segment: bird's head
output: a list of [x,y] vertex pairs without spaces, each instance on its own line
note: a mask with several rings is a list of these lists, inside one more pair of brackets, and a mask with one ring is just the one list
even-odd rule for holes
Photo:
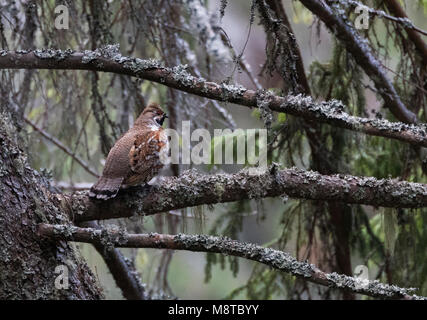
[[149,124],[153,124],[153,121],[155,125],[162,126],[165,119],[168,118],[167,114],[161,109],[158,103],[152,102],[146,107],[138,118],[135,122],[135,125]]

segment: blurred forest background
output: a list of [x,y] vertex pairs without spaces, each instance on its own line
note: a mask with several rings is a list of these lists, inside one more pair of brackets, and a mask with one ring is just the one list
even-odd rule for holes
[[[124,56],[159,59],[167,66],[187,65],[192,74],[219,83],[237,83],[254,90],[264,88],[277,94],[298,93],[287,78],[292,72],[282,59],[289,48],[275,41],[260,19],[259,8],[251,1],[244,0],[72,1],[1,1],[0,47],[10,50],[44,48],[72,49],[78,51],[89,50],[117,44]],[[214,234],[284,250],[300,260],[307,260],[325,271],[352,274],[358,265],[366,266],[369,278],[406,287],[418,287],[420,295],[427,295],[427,209],[388,209],[343,204],[334,209],[324,202],[276,198],[268,198],[185,210],[147,217],[104,221],[102,225],[115,223],[133,232],[188,233]],[[115,140],[132,125],[133,121],[149,101],[158,101],[171,116],[165,127],[180,129],[182,120],[190,120],[192,129],[201,128],[263,128],[266,122],[258,110],[198,97],[154,83],[120,75],[76,70],[10,70],[13,82],[1,83],[2,90],[8,91],[28,121],[21,135],[26,141],[32,166],[50,178],[54,187],[67,192],[89,188],[103,168],[103,161]],[[352,298],[340,292],[308,283],[255,262],[223,255],[151,249],[120,249],[132,260],[152,293],[185,299],[206,299],[210,298],[291,299]],[[276,113],[269,134],[269,162],[280,162],[283,166],[322,171],[319,162],[328,163],[322,174],[338,173],[421,182],[427,182],[420,150],[410,145],[393,140],[370,136],[322,124],[316,129],[317,142],[307,135],[306,124],[302,119]],[[352,56],[318,19],[298,1],[283,0],[282,4],[300,50],[311,95],[319,101],[339,99],[347,106],[346,112],[363,117],[397,120],[382,106],[383,102],[372,82]],[[424,123],[426,116],[426,64],[421,62],[401,25],[384,19],[371,18],[369,28],[358,32],[366,39],[385,68],[402,100]],[[123,298],[102,259],[91,245],[75,244],[98,278],[108,299]],[[416,27],[427,29],[427,1],[399,1]],[[61,4],[70,10],[69,30],[55,29],[55,7]],[[197,167],[209,173],[236,172],[240,166]],[[361,1],[374,9],[388,11],[384,0]],[[171,166],[166,174],[178,175],[189,166]],[[351,21],[357,17],[353,7],[342,6]],[[313,148],[322,149],[323,161],[313,158]],[[58,144],[67,148],[64,153]]]

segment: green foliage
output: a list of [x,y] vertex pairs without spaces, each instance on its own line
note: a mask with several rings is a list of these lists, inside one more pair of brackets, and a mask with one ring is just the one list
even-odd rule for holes
[[355,168],[355,174],[359,175],[370,176],[381,178],[396,177],[400,175],[403,170],[405,164],[402,155],[408,154],[410,147],[389,139],[385,139],[377,137],[369,137],[364,141],[368,148],[359,148],[359,152],[354,155],[352,161],[352,167]]
[[[244,213],[249,211],[250,207],[248,201],[238,201],[238,202],[228,205],[228,210],[220,215],[213,224],[209,233],[215,235],[222,235],[227,236],[233,239],[238,239],[238,235],[242,230]],[[212,265],[219,263],[222,269],[224,269],[226,264],[226,257],[223,255],[216,255],[208,252],[205,268],[205,282],[208,282],[211,278]],[[236,276],[239,270],[238,258],[234,256],[228,256],[228,261],[233,275]]]
[[385,247],[388,255],[393,257],[396,242],[397,238],[397,214],[395,209],[391,208],[385,208],[383,214],[384,231],[385,239]]
[[[283,274],[277,271],[269,269],[267,267],[260,265],[255,265],[252,273],[249,279],[246,284],[232,291],[225,299],[234,299],[238,295],[244,293],[247,299],[256,300],[265,300],[275,298],[281,294],[282,290],[282,283],[284,283]],[[290,282],[294,282],[291,279]],[[288,276],[287,278],[292,278]]]
[[[218,136],[214,136],[211,140],[211,150],[210,152],[211,156],[210,163],[208,166],[209,171],[214,167],[215,163],[215,153],[219,153],[222,154],[222,159],[221,163],[224,163],[225,155],[227,146],[232,146],[233,158],[233,163],[238,163],[237,159],[243,156],[244,158],[244,165],[247,166],[255,162],[259,154],[260,150],[266,150],[267,146],[266,146],[264,141],[260,139],[259,132],[256,132],[254,136],[255,144],[255,154],[251,155],[254,158],[248,158],[248,139],[249,133],[245,130],[236,130],[229,134],[223,134]],[[245,151],[244,155],[239,154],[239,150],[238,145],[240,145]]]

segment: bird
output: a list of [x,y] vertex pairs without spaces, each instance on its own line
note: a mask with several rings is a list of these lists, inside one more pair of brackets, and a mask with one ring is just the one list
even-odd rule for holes
[[88,197],[103,200],[107,200],[115,197],[120,189],[124,189],[133,186],[142,185],[148,183],[162,168],[168,153],[168,138],[165,131],[162,126],[164,121],[168,116],[160,107],[159,103],[151,102],[141,113],[134,123],[133,127],[128,130],[114,145],[109,152],[105,164],[102,175],[98,180],[91,188]]

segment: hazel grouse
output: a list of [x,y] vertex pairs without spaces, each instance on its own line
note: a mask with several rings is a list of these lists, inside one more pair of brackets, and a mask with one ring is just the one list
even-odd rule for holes
[[165,132],[162,126],[164,121],[167,116],[157,103],[150,103],[136,120],[133,127],[130,129],[117,141],[108,154],[102,175],[96,183],[90,189],[89,197],[106,200],[116,196],[120,188],[124,188],[147,183],[156,175],[163,166],[162,158],[167,156],[168,148],[168,140]]

